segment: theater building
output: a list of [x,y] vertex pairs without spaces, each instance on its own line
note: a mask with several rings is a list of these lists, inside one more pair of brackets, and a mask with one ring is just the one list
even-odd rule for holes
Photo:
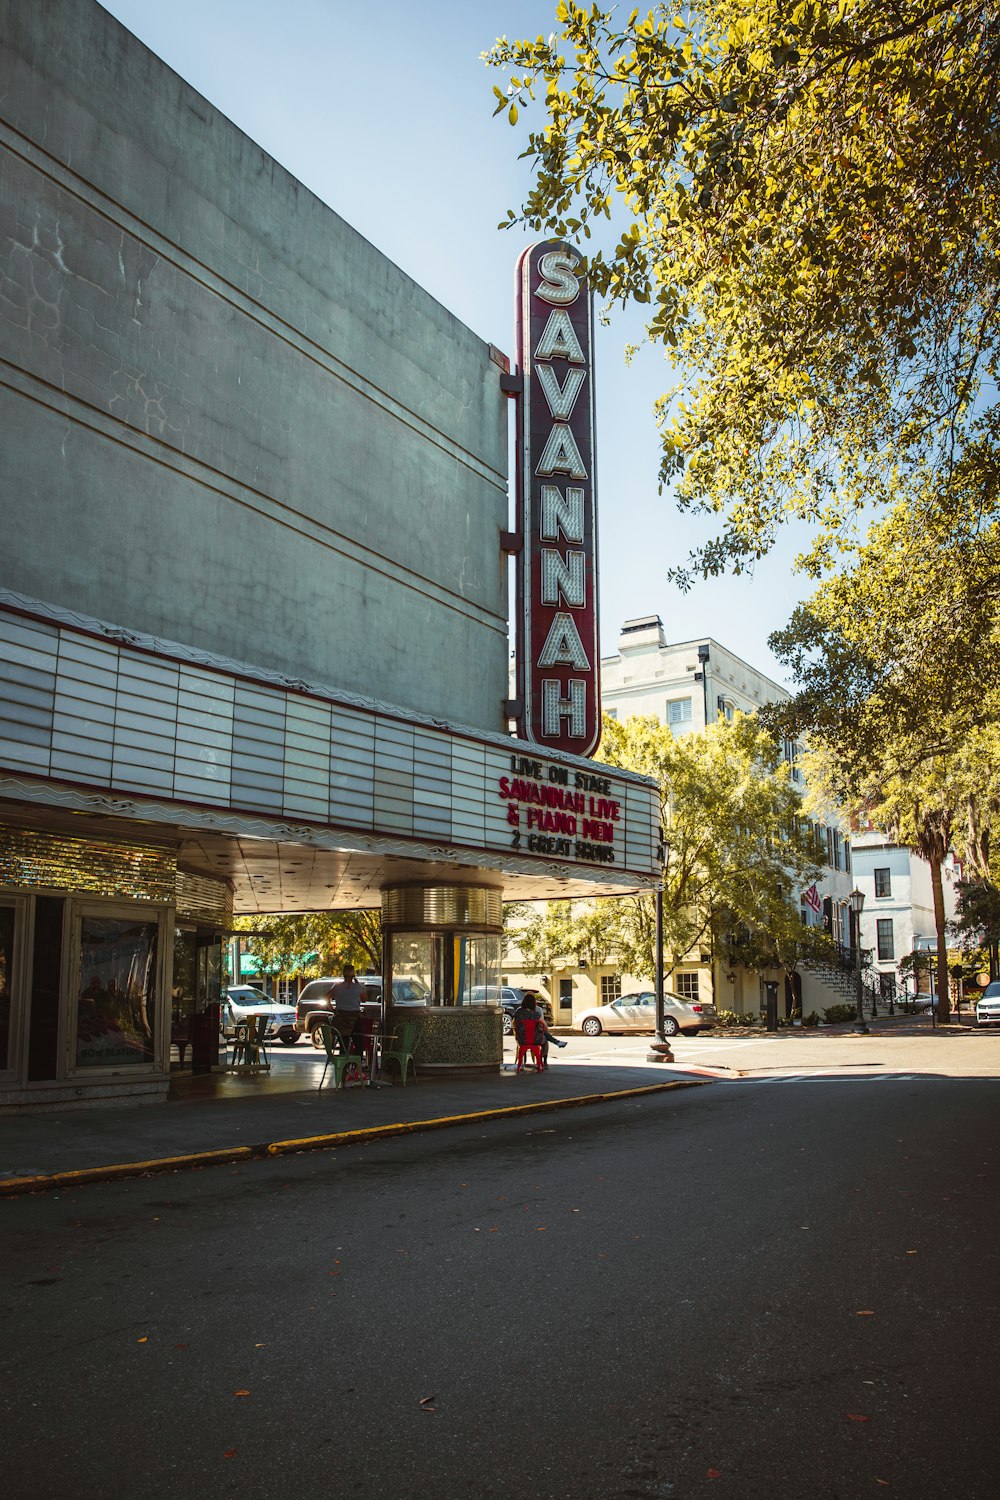
[[[510,524],[506,403],[525,399],[517,370],[396,268],[91,0],[0,1],[0,430],[4,431],[0,494],[0,1109],[167,1094],[173,1036],[186,1034],[195,1068],[218,1067],[218,1004],[223,944],[235,913],[379,907],[386,935],[386,973],[425,973],[433,994],[419,1042],[429,1064],[498,1066],[500,1014],[468,999],[499,976],[502,900],[647,890],[657,877],[656,789],[645,779],[596,764],[581,713],[598,666],[584,622],[596,603],[592,496],[582,335],[549,336],[540,386],[556,431],[537,495]],[[547,607],[518,738],[509,737],[507,554],[531,547],[535,512],[545,532],[536,614]],[[572,264],[555,251],[532,288],[573,332]]]

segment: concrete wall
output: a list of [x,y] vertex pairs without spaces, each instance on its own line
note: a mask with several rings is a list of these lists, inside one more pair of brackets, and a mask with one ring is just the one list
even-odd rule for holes
[[4,437],[0,500],[5,522],[0,584],[119,624],[489,730],[503,729],[499,704],[507,689],[506,584],[497,533],[506,526],[506,410],[489,349],[90,0],[0,0],[0,422]]

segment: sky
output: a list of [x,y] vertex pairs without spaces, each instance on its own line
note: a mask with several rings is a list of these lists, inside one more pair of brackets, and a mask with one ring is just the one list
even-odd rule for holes
[[[513,356],[514,263],[530,236],[522,230],[498,231],[508,208],[519,209],[530,181],[528,164],[518,161],[531,111],[515,129],[493,115],[493,85],[504,80],[479,59],[495,38],[546,35],[554,29],[556,0],[382,0],[368,6],[346,0],[101,0],[109,11],[285,168],[480,336]],[[659,444],[652,405],[674,379],[661,351],[646,347],[626,365],[625,346],[642,336],[639,315],[614,312],[609,326],[597,328],[595,353],[601,654],[614,653],[624,619],[659,613],[671,642],[709,635],[782,683],[787,678],[767,648],[768,635],[785,624],[808,585],[790,570],[796,548],[789,538],[748,577],[701,581],[683,595],[665,577],[709,532],[705,520],[681,515],[658,489]]]

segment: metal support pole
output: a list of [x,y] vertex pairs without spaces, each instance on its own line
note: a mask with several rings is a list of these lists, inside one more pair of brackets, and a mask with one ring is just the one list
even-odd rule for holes
[[658,1041],[664,1041],[664,983],[663,942],[663,890],[662,880],[655,894],[655,1033]]
[[855,1031],[864,1034],[868,1034],[869,1030],[864,1018],[863,1009],[863,992],[862,965],[860,941],[860,919],[856,916],[855,923],[856,981],[856,1010]]

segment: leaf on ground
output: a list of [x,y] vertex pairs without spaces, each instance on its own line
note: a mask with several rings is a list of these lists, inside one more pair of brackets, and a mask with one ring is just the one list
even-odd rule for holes
[[536,1226],[536,1232],[547,1232],[547,1226]]
[[145,1344],[148,1340],[148,1336],[144,1336],[137,1339],[137,1343],[141,1344]]
[[847,1420],[862,1423],[867,1423],[871,1421],[870,1416],[853,1413],[847,1413],[846,1416]]
[[185,1350],[189,1348],[189,1343],[176,1343],[174,1347],[177,1350]]
[[252,1393],[246,1389],[238,1389],[233,1392],[234,1397],[249,1397]]
[[224,1459],[231,1459],[235,1457],[238,1449],[233,1448],[225,1450],[223,1454]]
[[707,1477],[712,1480],[718,1479],[722,1477],[722,1471],[712,1467],[707,1470]]
[[858,1310],[855,1315],[858,1316],[873,1316],[875,1315],[873,1310]]

